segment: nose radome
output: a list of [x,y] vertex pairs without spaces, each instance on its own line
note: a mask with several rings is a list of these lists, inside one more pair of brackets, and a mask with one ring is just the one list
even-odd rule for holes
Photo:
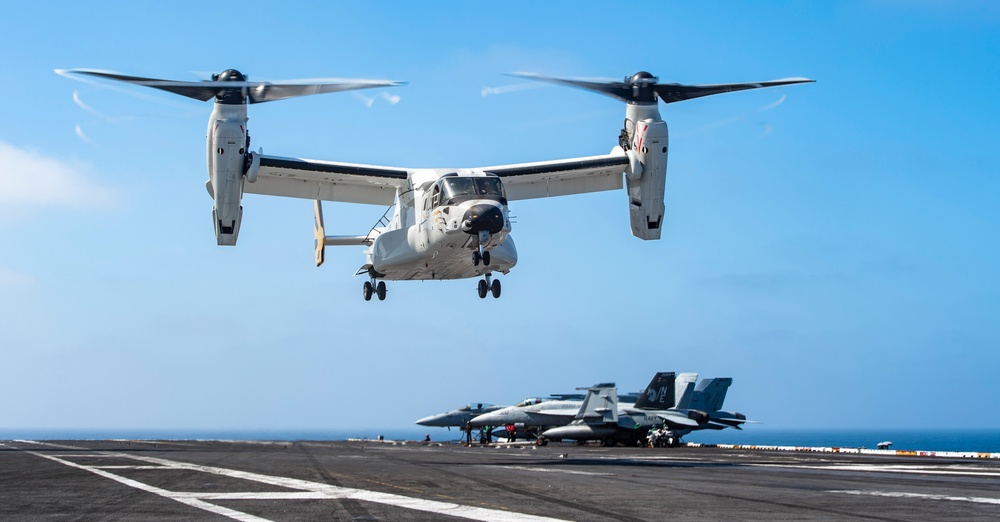
[[470,208],[464,215],[462,225],[463,231],[470,234],[477,234],[481,231],[487,231],[491,234],[495,234],[501,231],[504,225],[504,219],[502,210],[495,205],[485,204],[477,204]]

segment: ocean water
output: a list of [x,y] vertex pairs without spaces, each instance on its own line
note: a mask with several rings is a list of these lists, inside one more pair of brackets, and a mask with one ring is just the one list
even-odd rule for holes
[[[893,441],[892,449],[901,450],[950,451],[1000,453],[1000,430],[842,429],[785,429],[763,428],[751,425],[741,430],[701,431],[685,435],[683,441],[710,444],[729,444],[864,448],[875,448],[879,442]],[[389,440],[423,440],[426,435],[439,442],[460,441],[463,433],[456,429],[407,427],[403,428],[367,428],[315,430],[277,430],[127,429],[60,430],[52,429],[0,429],[0,440],[28,439],[33,440],[145,439],[292,440],[344,440],[350,438],[376,439],[381,436]]]

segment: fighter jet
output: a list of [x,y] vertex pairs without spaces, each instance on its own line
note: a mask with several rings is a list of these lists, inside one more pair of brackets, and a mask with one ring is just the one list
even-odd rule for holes
[[[591,440],[600,440],[606,445],[622,444],[642,444],[649,430],[661,428],[664,439],[670,447],[679,443],[680,437],[694,430],[736,428],[747,420],[741,413],[720,411],[727,389],[732,382],[731,378],[705,379],[696,389],[697,373],[683,373],[675,379],[673,373],[661,372],[654,377],[643,396],[631,407],[615,407],[617,416],[612,423],[607,417],[601,418],[587,411],[582,407],[574,421],[565,426],[552,428],[542,433],[538,442],[543,445],[549,440],[571,439],[580,442]],[[590,394],[605,398],[606,402],[614,399],[614,393],[595,387],[588,390]],[[708,412],[697,408],[708,408],[714,411]]]
[[[484,414],[473,418],[471,422],[474,427],[491,426],[502,426],[510,424],[522,425],[526,427],[543,427],[560,426],[570,423],[581,409],[586,395],[566,394],[553,399],[533,398],[528,398],[514,405]],[[622,395],[621,401],[625,404],[633,404],[640,399],[642,394],[636,394]],[[614,386],[613,382],[595,385],[595,387]],[[580,388],[585,391],[590,388]]]
[[[573,439],[581,443],[588,440],[603,440],[605,445],[613,445],[619,441],[627,438],[627,430],[619,425],[617,393],[613,383],[607,383],[584,389],[589,393],[572,421],[566,425],[550,428],[542,433],[538,440],[538,445],[546,445],[549,440]],[[636,435],[633,440],[646,436],[644,431],[641,435]]]
[[470,403],[460,408],[446,412],[422,418],[416,421],[416,424],[431,427],[461,427],[477,416],[504,408],[505,407],[486,403]]

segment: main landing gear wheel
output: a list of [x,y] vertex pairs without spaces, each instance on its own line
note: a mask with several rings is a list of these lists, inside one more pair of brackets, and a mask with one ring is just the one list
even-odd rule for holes
[[491,256],[489,251],[485,251],[475,250],[472,255],[472,259],[474,266],[478,266],[481,260],[484,265],[490,265],[491,260]]
[[479,280],[477,290],[480,298],[485,298],[491,292],[494,298],[499,298],[501,294],[501,285],[500,280],[492,279],[492,273],[487,273],[484,280]]
[[378,274],[370,266],[368,271],[369,281],[364,282],[363,287],[363,297],[365,301],[370,301],[373,295],[376,295],[380,301],[385,300],[387,291],[384,281],[377,281]]

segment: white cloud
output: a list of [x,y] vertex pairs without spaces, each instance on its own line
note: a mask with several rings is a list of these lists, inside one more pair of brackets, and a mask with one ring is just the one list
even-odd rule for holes
[[102,186],[87,178],[88,167],[81,162],[71,162],[48,157],[37,151],[18,148],[0,140],[0,207],[6,210],[27,208],[41,206],[62,206],[78,208],[90,208],[104,206],[117,201],[117,192],[112,188]]
[[485,87],[481,89],[481,96],[486,97],[490,95],[499,95],[540,88],[547,87],[547,85],[536,82],[526,82],[528,83],[523,83],[494,87]]
[[91,139],[86,135],[82,129],[81,125],[77,124],[75,128],[75,132],[78,137],[85,142],[89,144],[93,144],[92,143]]

